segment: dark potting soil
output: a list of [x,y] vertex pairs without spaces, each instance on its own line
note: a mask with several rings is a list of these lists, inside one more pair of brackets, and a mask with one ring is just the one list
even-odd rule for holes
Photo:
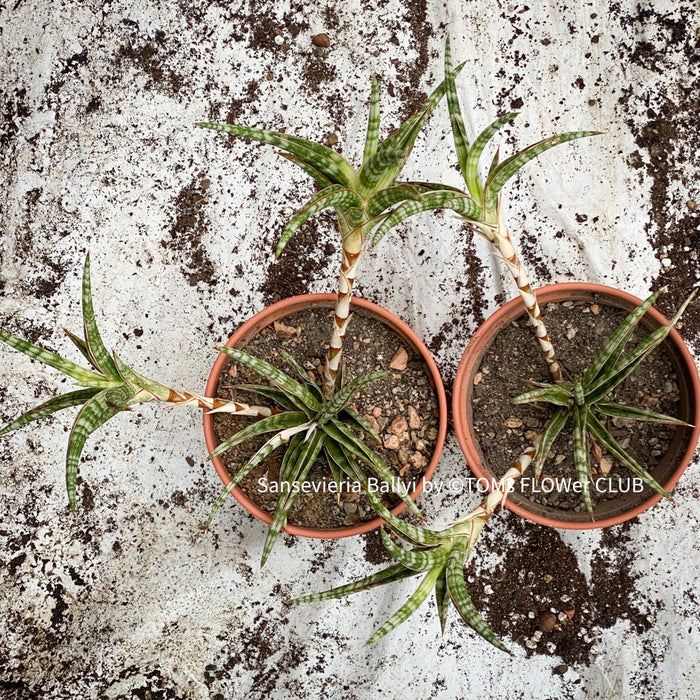
[[[390,329],[372,315],[356,308],[350,323],[344,345],[344,356],[349,380],[373,371],[386,370],[400,347],[408,354],[406,370],[391,370],[390,376],[365,388],[352,406],[375,422],[384,442],[394,433],[398,433],[398,449],[389,449],[365,436],[366,443],[382,456],[391,469],[412,489],[420,480],[432,456],[438,433],[438,402],[432,382],[420,355]],[[287,351],[321,384],[321,374],[317,369],[322,365],[331,330],[333,309],[319,308],[297,312],[282,319],[282,325],[266,327],[245,346],[245,350],[294,375],[281,357],[281,351]],[[329,467],[321,455],[306,480],[318,486],[318,492],[298,493],[289,513],[289,522],[311,528],[332,529],[358,525],[376,517],[367,499],[359,493],[348,489],[339,494],[333,493],[328,487],[332,480]],[[281,448],[259,465],[242,481],[241,490],[266,513],[273,514],[279,494],[279,470],[283,454]],[[236,389],[239,384],[263,382],[259,375],[229,358],[220,377],[216,396],[262,405],[275,405],[263,397]],[[221,456],[230,474],[235,474],[271,434],[244,442]],[[221,413],[214,415],[214,431],[219,443],[250,423],[251,419]],[[385,500],[392,507],[400,501],[390,493]]]
[[[511,404],[513,398],[529,389],[524,380],[551,381],[547,366],[527,319],[522,318],[502,328],[484,357],[475,378],[472,404],[474,424],[480,449],[486,464],[496,476],[502,476],[522,452],[531,437],[543,428],[551,413],[551,409],[540,406]],[[596,297],[595,302],[573,301],[545,305],[543,316],[560,361],[571,378],[580,377],[588,365],[627,314]],[[576,477],[573,456],[571,425],[570,421],[552,446],[538,487],[529,472],[515,490],[529,501],[563,511],[585,512],[582,496],[573,487]],[[666,353],[657,349],[621,384],[606,398],[617,402],[674,416],[678,413],[679,397],[678,378]],[[616,441],[643,466],[651,471],[667,450],[675,431],[674,426],[607,417],[603,422]],[[594,506],[640,487],[641,483],[624,467],[613,462],[610,471],[610,458],[603,449],[602,460],[590,443],[589,452],[593,467],[593,477],[590,486]],[[639,324],[628,345],[628,350],[650,332]],[[637,504],[647,500],[654,491],[645,485],[636,497]]]

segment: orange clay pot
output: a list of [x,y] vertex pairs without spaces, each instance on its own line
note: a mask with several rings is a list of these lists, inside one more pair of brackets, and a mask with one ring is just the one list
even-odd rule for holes
[[[380,320],[405,341],[422,357],[437,395],[439,412],[438,434],[434,452],[421,480],[410,496],[414,501],[423,490],[423,484],[430,479],[437,465],[444,443],[447,424],[447,403],[443,384],[437,366],[425,345],[407,324],[378,305],[360,298],[352,298],[352,306],[362,308]],[[265,327],[298,311],[310,308],[334,308],[337,297],[334,293],[295,296],[271,305],[248,320],[230,338],[225,346],[242,348]],[[380,517],[353,527],[326,530],[309,528],[291,524],[284,528],[284,532],[311,538],[334,539],[355,536],[378,528],[384,522]],[[239,488],[233,488],[232,494],[250,513],[267,524],[271,524],[271,517],[250,500]],[[219,378],[228,355],[220,353],[212,368],[206,388],[205,395],[209,397],[215,396]],[[212,415],[204,413],[204,431],[208,451],[212,452],[218,444],[214,435]],[[231,478],[219,456],[212,460],[216,470],[224,485],[230,483]],[[391,511],[398,516],[407,506],[402,502]]]
[[[453,391],[453,417],[458,440],[470,468],[477,478],[485,478],[490,488],[494,473],[484,462],[472,424],[472,401],[473,380],[483,357],[501,327],[526,315],[522,300],[518,297],[497,310],[477,331],[471,339],[459,364]],[[651,472],[658,482],[668,491],[674,486],[693,457],[700,433],[700,385],[696,363],[678,333],[674,328],[661,347],[666,352],[679,379],[680,399],[679,417],[695,427],[677,428],[667,452]],[[642,502],[632,494],[626,494],[596,506],[596,521],[590,521],[587,513],[576,513],[542,505],[531,501],[515,491],[506,501],[506,507],[523,517],[540,524],[557,528],[582,530],[607,527],[625,522],[650,508],[663,498],[660,494],[654,494]],[[536,291],[538,302],[543,308],[547,303],[574,300],[592,300],[592,295],[597,294],[602,303],[630,311],[641,302],[637,297],[607,286],[585,283],[566,283],[543,287]],[[657,311],[651,307],[640,322],[651,331],[669,322]],[[543,317],[546,324],[546,310]]]

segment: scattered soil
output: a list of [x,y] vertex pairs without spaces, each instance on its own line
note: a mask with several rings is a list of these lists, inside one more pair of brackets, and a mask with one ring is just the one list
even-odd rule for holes
[[[480,382],[474,386],[472,403],[475,428],[483,460],[497,476],[501,476],[520,454],[528,441],[529,431],[541,431],[552,412],[549,408],[531,405],[515,406],[510,400],[528,389],[523,380],[550,381],[549,372],[526,319],[521,318],[502,329],[482,360]],[[596,294],[593,314],[589,301],[566,302],[546,305],[543,315],[560,360],[571,377],[579,377],[606,341],[626,316],[626,312],[608,305]],[[568,487],[556,488],[556,480],[576,481],[570,423],[555,441],[542,473],[541,490],[536,487],[533,479],[524,479],[512,499],[528,508],[533,502],[556,509],[556,517],[566,517],[567,510],[582,514],[585,510],[581,495]],[[657,351],[648,357],[637,370],[610,395],[610,400],[671,415],[679,415],[679,382],[668,354]],[[652,471],[666,453],[677,429],[664,425],[608,417],[604,422],[614,438],[639,462]],[[628,470],[615,463],[606,476],[604,449],[602,462],[597,462],[591,444],[591,459],[594,466],[591,493],[594,506],[625,494],[627,509],[631,498],[636,505],[648,499],[653,492],[647,487],[637,494],[631,493],[634,483]],[[649,331],[640,325],[636,330],[627,348],[646,337]],[[660,467],[667,478],[676,464]],[[555,482],[545,480],[550,476]]]
[[[344,353],[349,379],[374,371],[387,369],[399,349],[403,348],[408,356],[406,370],[392,372],[390,376],[364,389],[353,406],[362,414],[374,414],[383,441],[388,441],[396,420],[402,416],[407,424],[415,408],[421,427],[404,429],[398,437],[399,449],[388,449],[367,438],[368,443],[407,484],[418,482],[431,458],[438,431],[438,408],[436,395],[427,370],[418,353],[371,314],[358,309],[354,313],[345,342]],[[318,308],[294,313],[283,319],[284,327],[297,331],[280,331],[268,326],[246,345],[246,350],[294,375],[279,354],[285,349],[320,383],[320,374],[317,369],[323,362],[332,322],[332,309]],[[309,527],[330,529],[358,525],[376,517],[368,501],[358,493],[346,490],[338,496],[322,486],[322,493],[299,493],[290,511],[289,522]],[[241,487],[248,497],[266,512],[273,514],[279,493],[272,492],[279,483],[279,470],[283,453],[280,449],[243,479]],[[230,359],[224,367],[216,395],[258,404],[273,405],[262,397],[237,390],[237,384],[260,383],[261,377]],[[264,442],[264,436],[233,448],[223,456],[227,469],[234,474]],[[250,419],[222,414],[214,415],[214,428],[218,443],[250,423]],[[313,484],[330,483],[332,478],[325,460],[321,456],[306,480]],[[387,502],[392,507],[398,503],[398,499],[390,495]],[[259,479],[267,479],[267,490],[259,485]],[[235,379],[230,375],[235,365]]]

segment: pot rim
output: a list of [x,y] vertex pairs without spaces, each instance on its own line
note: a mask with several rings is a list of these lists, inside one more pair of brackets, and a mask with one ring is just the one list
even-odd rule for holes
[[[424,485],[432,476],[438,463],[444,444],[447,427],[447,401],[443,383],[437,365],[423,342],[406,323],[382,307],[365,299],[353,296],[350,304],[371,311],[419,353],[428,369],[437,395],[439,415],[438,433],[432,457],[422,477],[410,496],[415,501],[423,490]],[[337,302],[337,293],[317,293],[290,297],[270,305],[244,322],[226,342],[225,347],[233,347],[245,336],[254,329],[259,329],[300,309],[292,308],[298,306],[302,307],[325,302]],[[336,539],[363,534],[379,527],[385,522],[382,518],[377,518],[357,526],[333,529],[320,529],[291,524],[283,528],[283,532],[310,538],[327,539]],[[237,486],[231,492],[238,502],[251,514],[269,525],[272,521],[271,517],[250,500]],[[214,397],[221,372],[228,357],[225,353],[219,353],[210,373],[205,390],[205,396]],[[210,453],[216,448],[217,442],[214,433],[212,416],[205,412],[203,418],[206,445]],[[219,476],[226,487],[231,479],[221,458],[217,456],[212,461]],[[402,502],[390,511],[397,516],[406,508],[406,504]]]
[[[483,346],[500,328],[503,318],[507,318],[516,307],[522,307],[522,299],[518,296],[496,310],[477,330],[470,340],[461,358],[455,378],[452,401],[453,417],[458,442],[470,468],[477,478],[485,478],[491,491],[492,487],[491,480],[483,468],[472,429],[468,419],[467,398],[471,377],[476,368],[476,360]],[[700,433],[700,380],[694,358],[674,327],[666,339],[675,346],[682,361],[682,368],[687,376],[689,396],[695,396],[695,410],[696,420],[686,448],[677,467],[663,486],[668,491],[675,485],[693,457]],[[627,521],[652,507],[662,499],[661,494],[655,493],[644,502],[619,515],[590,522],[570,522],[533,513],[524,507],[507,499],[505,503],[507,508],[522,517],[542,525],[563,529],[582,530],[609,527]],[[636,305],[642,302],[636,296],[615,288],[604,285],[584,282],[570,282],[548,285],[534,290],[540,304],[560,300],[561,294],[581,291],[606,294]],[[664,326],[669,321],[652,306],[645,314]]]

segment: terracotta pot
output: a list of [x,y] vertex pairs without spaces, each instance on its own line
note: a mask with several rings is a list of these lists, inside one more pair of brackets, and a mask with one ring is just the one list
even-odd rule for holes
[[[490,486],[495,473],[484,462],[472,424],[472,401],[473,380],[484,356],[502,326],[526,315],[522,301],[519,296],[497,310],[477,331],[471,339],[459,364],[453,391],[453,416],[458,440],[470,468],[477,478],[485,478]],[[666,352],[679,379],[680,397],[680,418],[695,426],[691,428],[677,428],[667,453],[650,472],[668,491],[674,486],[692,459],[700,432],[700,384],[696,364],[675,328],[661,347]],[[515,491],[507,499],[506,506],[514,512],[539,524],[566,529],[588,529],[612,526],[633,518],[659,502],[663,496],[656,493],[640,504],[638,495],[626,494],[596,506],[596,521],[591,523],[587,513],[574,513],[535,503]],[[566,283],[544,287],[535,292],[541,307],[550,302],[573,300],[592,300],[592,295],[597,294],[603,303],[629,311],[640,303],[639,299],[627,293],[602,285],[583,283]],[[640,322],[651,331],[669,322],[652,307]]]
[[[425,345],[407,324],[378,305],[360,298],[353,298],[351,306],[361,308],[380,320],[399,336],[421,356],[427,368],[438,399],[439,421],[437,440],[432,458],[416,488],[410,495],[414,501],[423,490],[423,484],[430,479],[437,465],[444,442],[447,424],[447,403],[443,384],[437,366]],[[226,344],[227,347],[243,347],[265,327],[298,311],[313,308],[333,308],[336,302],[336,295],[328,293],[296,296],[271,305],[248,320],[232,335]],[[309,528],[291,524],[283,529],[287,533],[314,538],[333,539],[354,536],[376,529],[384,522],[378,518],[357,526],[328,530]],[[267,524],[271,524],[271,517],[254,503],[238,488],[234,488],[231,493],[250,513]],[[219,379],[228,356],[221,352],[212,368],[206,388],[205,396],[214,397]],[[204,413],[204,428],[206,443],[210,453],[218,444],[214,435],[212,415]],[[217,456],[213,461],[216,470],[225,486],[232,480],[221,459]],[[403,502],[391,510],[397,515],[407,507]]]

